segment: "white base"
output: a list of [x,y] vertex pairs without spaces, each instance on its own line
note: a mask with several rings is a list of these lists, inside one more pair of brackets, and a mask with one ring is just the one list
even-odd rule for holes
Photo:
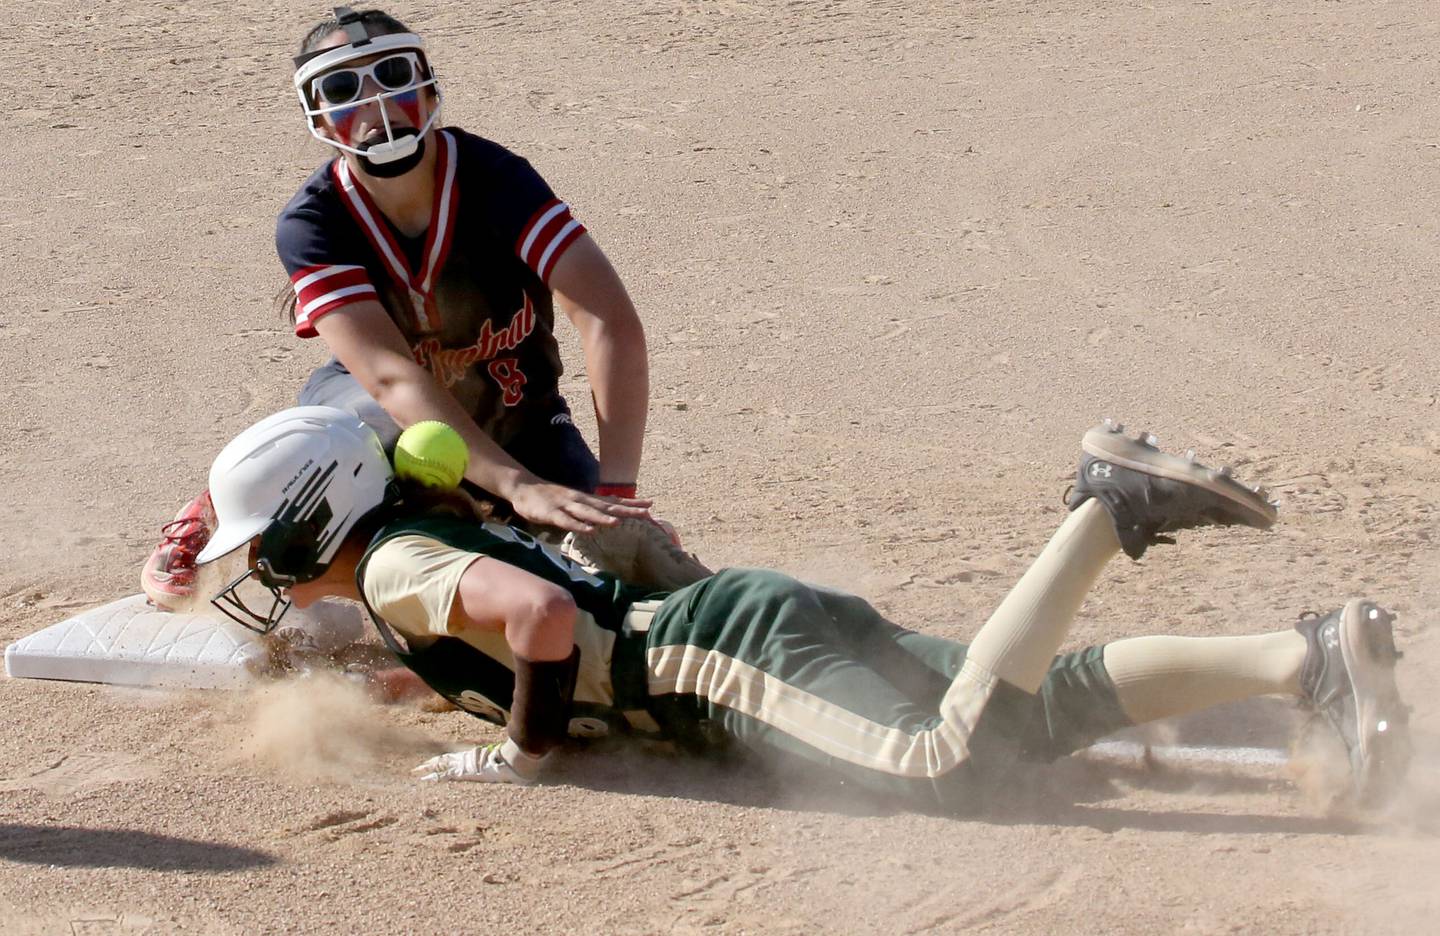
[[239,688],[251,683],[254,671],[264,667],[267,655],[260,636],[226,619],[204,615],[165,612],[148,605],[144,595],[134,595],[87,611],[18,640],[5,649],[5,669],[10,677],[51,679],[152,687],[202,688]]
[[1130,741],[1103,741],[1079,752],[1079,756],[1092,760],[1128,765],[1152,763],[1160,766],[1181,769],[1220,770],[1242,768],[1277,770],[1285,766],[1290,760],[1287,750],[1253,747],[1182,745],[1152,745]]

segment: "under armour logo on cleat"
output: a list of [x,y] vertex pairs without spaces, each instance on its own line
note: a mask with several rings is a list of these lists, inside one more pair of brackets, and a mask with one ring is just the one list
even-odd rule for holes
[[1112,477],[1113,467],[1109,463],[1101,461],[1091,462],[1088,468],[1088,472],[1091,477],[1108,479]]

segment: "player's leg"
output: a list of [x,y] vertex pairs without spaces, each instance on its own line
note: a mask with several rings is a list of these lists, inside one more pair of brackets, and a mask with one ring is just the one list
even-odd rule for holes
[[[992,716],[1005,709],[998,721],[1020,741],[1019,752],[1029,760],[1054,760],[1134,723],[1121,707],[1103,661],[1102,648],[1091,648],[1055,658],[1035,695],[1015,693],[999,705],[986,706]],[[964,664],[968,650],[965,644],[907,630],[889,621],[864,599],[836,591],[818,588],[815,593],[853,654],[926,711],[936,711]]]
[[1120,640],[1103,646],[1104,665],[1123,709],[1135,724],[1188,714],[1212,706],[1261,695],[1300,695],[1300,676],[1309,647],[1304,634],[1293,629],[1260,635],[1206,637],[1148,636]]
[[1319,714],[1338,733],[1347,750],[1355,789],[1361,800],[1377,800],[1393,789],[1409,764],[1408,708],[1401,701],[1394,675],[1398,652],[1394,645],[1393,616],[1372,602],[1356,599],[1329,614],[1303,617],[1292,630],[1256,636],[1198,638],[1157,636],[1118,641],[1104,647],[1104,665],[1123,711],[1136,723],[1187,714],[1207,707],[1259,695],[1292,695]]
[[[1031,745],[1037,717],[1048,722],[1057,707],[1045,705],[1078,689],[1085,694],[1090,673],[1103,662],[1091,659],[1072,673],[1050,675],[1059,649],[1084,598],[1107,563],[1122,549],[1136,559],[1167,532],[1210,525],[1240,524],[1267,529],[1276,513],[1258,489],[1247,489],[1231,479],[1228,473],[1160,452],[1148,434],[1136,440],[1123,434],[1123,427],[1108,423],[1085,434],[1078,477],[1069,501],[1072,512],[977,634],[957,675],[942,697],[939,708],[942,718],[959,719],[967,731],[965,742],[986,772],[1001,772],[1008,757]],[[1107,706],[1091,705],[1063,732],[1077,737],[1110,730],[1122,720],[1114,700]]]
[[1022,728],[1018,753],[1027,760],[1048,761],[1073,753],[1116,731],[1141,723],[1190,713],[1212,706],[1256,696],[1301,693],[1301,672],[1308,649],[1306,637],[1294,630],[1269,634],[1233,637],[1138,637],[1055,657],[1040,687],[1034,718]]
[[[1002,706],[1011,709],[1002,720],[1021,739],[1020,753],[1027,759],[1048,761],[1073,752],[1135,723],[1121,706],[1104,663],[1102,648],[1096,647],[1055,657],[1035,695],[1018,694]],[[816,593],[854,654],[922,708],[934,712],[960,671],[969,650],[965,644],[907,630],[892,623],[860,597],[820,588]]]
[[297,402],[301,405],[331,406],[356,415],[377,433],[386,452],[392,452],[402,430],[395,421],[338,360],[333,359],[313,371],[299,392]]
[[856,659],[863,660],[867,666],[924,709],[935,711],[942,697],[962,667],[966,654],[966,644],[909,630],[893,623],[863,598],[836,590],[812,586],[816,599],[831,620],[836,636]]
[[1121,549],[1111,518],[1099,500],[1089,500],[1073,510],[1021,578],[987,620],[969,646],[966,667],[981,672],[988,680],[1001,680],[1031,694],[1039,688],[1082,602],[1106,565]]
[[1233,481],[1227,469],[1212,470],[1191,460],[1161,453],[1146,433],[1137,440],[1124,435],[1123,427],[1108,422],[1085,435],[1078,477],[1069,500],[1072,513],[984,625],[970,646],[966,669],[976,671],[978,678],[1000,680],[1030,694],[1038,689],[1085,596],[1109,560],[1121,550],[1138,559],[1150,545],[1166,541],[1166,532],[1211,525],[1244,525],[1268,529],[1276,514],[1259,489],[1249,489]]
[[[852,651],[850,641],[811,587],[769,570],[727,569],[667,601],[651,623],[646,650],[649,689],[657,719],[672,734],[686,730],[674,722],[687,716],[721,726],[727,736],[761,755],[796,756],[873,790],[933,804],[953,786],[945,778],[968,759],[967,735],[979,710],[937,713],[933,706],[923,707],[895,684],[909,681],[895,670],[882,675]],[[933,675],[914,655],[903,654],[916,681]]]

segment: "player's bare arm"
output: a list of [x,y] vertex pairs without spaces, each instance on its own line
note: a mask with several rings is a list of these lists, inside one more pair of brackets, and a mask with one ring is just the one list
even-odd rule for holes
[[577,610],[572,593],[524,570],[492,558],[481,557],[469,566],[459,582],[449,621],[451,633],[462,634],[466,629],[503,633],[513,656],[514,686],[505,741],[433,757],[415,769],[422,779],[525,783],[540,776],[545,759],[565,738],[580,655],[573,641]]
[[580,333],[596,412],[599,441],[600,478],[603,484],[633,484],[638,476],[647,415],[648,373],[646,340],[641,320],[617,272],[601,249],[587,233],[574,242],[556,264],[550,280],[558,304]]
[[541,480],[510,457],[483,432],[455,398],[436,382],[433,376],[415,362],[401,334],[378,301],[368,300],[353,303],[316,321],[315,329],[332,353],[402,428],[431,418],[452,425],[465,440],[470,456],[466,477],[480,487],[510,501],[522,518],[574,532],[592,532],[595,526],[610,526],[625,517],[647,517],[647,502],[634,500],[612,501]]
[[458,634],[467,629],[503,633],[512,652],[518,657],[541,662],[566,660],[574,648],[575,601],[568,591],[515,566],[484,556],[470,566],[460,580],[449,620],[451,632]]

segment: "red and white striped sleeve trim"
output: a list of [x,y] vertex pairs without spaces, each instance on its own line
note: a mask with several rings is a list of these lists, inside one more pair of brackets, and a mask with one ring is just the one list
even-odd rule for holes
[[317,335],[312,324],[318,319],[328,313],[349,304],[378,295],[363,265],[329,265],[303,268],[291,276],[297,299],[295,321],[296,332],[299,337],[308,338]]
[[573,217],[567,204],[555,198],[540,208],[525,226],[516,242],[516,254],[546,283],[555,263],[569,246],[586,231],[584,225]]

